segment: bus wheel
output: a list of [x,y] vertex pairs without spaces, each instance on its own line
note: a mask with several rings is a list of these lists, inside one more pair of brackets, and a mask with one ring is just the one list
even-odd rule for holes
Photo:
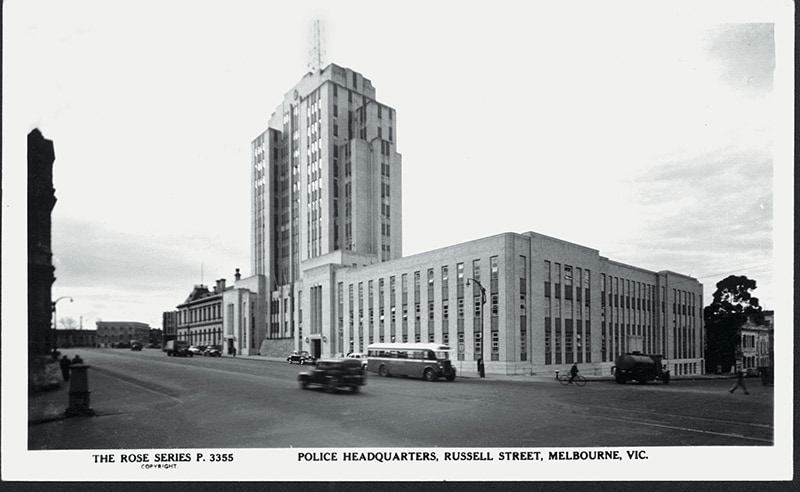
[[435,376],[433,372],[430,368],[428,368],[424,371],[423,376],[424,380],[429,382],[434,381],[435,377]]
[[387,377],[389,373],[387,368],[385,365],[381,365],[379,369],[379,375],[382,377]]

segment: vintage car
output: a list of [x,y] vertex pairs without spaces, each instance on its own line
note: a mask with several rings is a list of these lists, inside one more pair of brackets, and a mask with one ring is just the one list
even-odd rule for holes
[[217,345],[208,345],[203,351],[203,356],[217,357],[221,357],[221,346]]
[[315,362],[315,358],[307,351],[294,351],[287,357],[287,361],[291,364],[295,362],[301,364],[312,364]]
[[362,365],[364,369],[367,369],[368,360],[367,359],[367,355],[362,353],[356,352],[351,353],[347,354],[346,358],[358,359],[362,361]]
[[341,359],[323,359],[318,361],[316,366],[313,370],[302,372],[298,374],[298,379],[301,388],[305,389],[312,385],[321,386],[326,392],[335,393],[342,388],[348,388],[354,393],[359,391],[361,386],[365,385],[367,376],[360,360],[349,358]]

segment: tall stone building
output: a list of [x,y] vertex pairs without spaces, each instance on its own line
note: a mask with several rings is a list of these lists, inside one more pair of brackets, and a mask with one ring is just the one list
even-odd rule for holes
[[53,165],[55,158],[53,142],[44,138],[39,129],[34,129],[28,135],[27,157],[28,161],[27,210],[28,251],[28,355],[48,354],[54,347],[55,342],[52,323],[52,286],[55,280],[51,246],[51,214],[56,202],[55,191],[53,184]]
[[295,284],[301,277],[301,262],[337,253],[341,264],[370,264],[402,257],[401,182],[401,157],[396,151],[397,119],[395,110],[376,99],[376,92],[370,81],[354,70],[331,64],[324,68],[313,68],[288,92],[269,120],[268,128],[251,142],[252,192],[252,274],[264,276],[270,292],[270,315],[267,338],[292,338],[295,328],[291,314],[299,305]]

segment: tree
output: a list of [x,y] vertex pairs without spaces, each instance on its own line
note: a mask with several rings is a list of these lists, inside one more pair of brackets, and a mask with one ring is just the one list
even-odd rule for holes
[[758,298],[752,296],[750,292],[757,288],[757,282],[744,276],[731,275],[716,284],[717,289],[713,295],[713,302],[704,308],[704,317],[706,332],[706,367],[708,372],[715,372],[718,366],[722,367],[722,372],[727,372],[735,365],[738,351],[741,343],[740,330],[749,319],[759,323],[763,318],[763,313]]

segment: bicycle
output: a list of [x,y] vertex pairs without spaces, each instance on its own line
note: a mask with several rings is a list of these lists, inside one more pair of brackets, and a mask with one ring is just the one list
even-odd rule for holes
[[[580,374],[578,374],[572,379],[572,383],[578,386],[584,386],[586,383],[586,378]],[[563,374],[558,376],[558,380],[562,385],[566,385],[570,384],[570,374]]]

